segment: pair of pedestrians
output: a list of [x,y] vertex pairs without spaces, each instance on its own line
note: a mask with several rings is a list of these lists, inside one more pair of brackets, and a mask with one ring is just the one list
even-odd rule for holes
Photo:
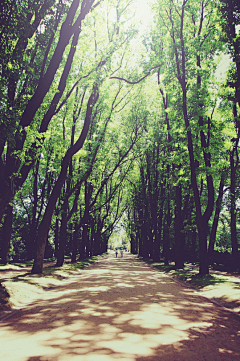
[[[123,250],[120,250],[121,259],[123,256]],[[116,252],[116,259],[118,256],[118,251],[116,250],[115,254]]]

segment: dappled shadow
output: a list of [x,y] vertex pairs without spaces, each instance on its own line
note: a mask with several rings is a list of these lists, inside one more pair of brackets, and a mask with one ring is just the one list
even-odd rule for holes
[[124,360],[128,361],[187,360],[240,360],[240,323],[236,316],[216,306],[196,294],[192,290],[181,286],[167,276],[129,255],[118,259],[111,257],[99,261],[60,286],[47,291],[44,299],[29,306],[1,323],[0,338],[4,344],[0,352],[1,359],[11,361],[60,361],[67,360],[102,361]]
[[[213,300],[217,302],[223,306],[224,307],[232,309],[236,309],[240,308],[240,299],[238,300],[229,300],[228,296],[222,296],[220,297],[214,297]],[[240,317],[240,314],[239,315]]]
[[[12,279],[14,278],[18,279],[18,277],[25,277],[31,275],[31,272],[33,260],[28,262],[22,263],[10,263],[6,265],[4,265],[0,264],[0,269],[1,281],[4,281],[8,279]],[[43,267],[43,277],[47,275],[49,273],[53,273],[55,270],[60,269],[55,267],[56,261],[50,260],[52,261],[46,260],[44,260]],[[91,260],[81,261],[81,264],[77,263],[73,266],[72,264],[72,268],[76,267],[81,268],[82,268],[86,265],[84,263],[94,262],[94,258],[93,256]],[[68,257],[65,261],[66,264],[71,262],[69,258]],[[40,276],[39,274],[38,277]]]
[[[198,286],[198,288],[202,288],[207,286],[219,284],[223,284],[224,283],[228,281],[222,277],[223,278],[212,276],[214,275],[209,274],[205,276],[201,276],[198,274],[191,276],[191,284],[194,286]],[[199,283],[200,281],[201,285],[199,287]]]
[[[78,273],[83,269],[87,267],[96,261],[99,257],[96,256],[72,263],[70,259],[66,259],[63,266],[61,267],[56,266],[56,261],[48,261],[43,264],[43,274],[31,274],[32,265],[23,267],[18,266],[18,268],[12,268],[12,264],[9,264],[7,268],[0,269],[1,281],[4,282],[11,280],[11,282],[23,282],[35,285],[36,283],[35,278],[40,279],[45,279],[49,278],[53,279],[62,280],[67,279],[71,275]],[[103,257],[106,257],[104,253]]]
[[175,269],[175,266],[173,264],[165,266],[163,262],[148,262],[151,266],[165,273],[169,274],[169,276],[182,281],[187,282],[187,284],[194,288],[204,290],[205,287],[212,286],[228,284],[230,282],[235,290],[240,288],[239,278],[236,274],[225,273],[209,270],[210,274],[203,276],[199,275],[197,267],[195,268],[192,264],[191,266],[187,265],[182,269]]

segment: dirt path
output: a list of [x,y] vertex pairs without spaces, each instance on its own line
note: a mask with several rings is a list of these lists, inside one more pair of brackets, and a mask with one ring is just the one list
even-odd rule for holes
[[215,305],[156,270],[128,255],[117,259],[112,256],[106,259],[102,259],[79,274],[71,278],[69,282],[47,292],[46,297],[13,314],[5,320],[0,323],[0,360],[7,361],[123,361],[187,361],[210,360],[217,361],[222,360],[235,361],[240,360],[240,317],[233,314]]

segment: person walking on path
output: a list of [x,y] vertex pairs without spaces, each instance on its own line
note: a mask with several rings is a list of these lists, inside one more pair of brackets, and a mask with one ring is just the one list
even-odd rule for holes
[[118,256],[118,251],[116,249],[115,255],[116,253],[116,259]]

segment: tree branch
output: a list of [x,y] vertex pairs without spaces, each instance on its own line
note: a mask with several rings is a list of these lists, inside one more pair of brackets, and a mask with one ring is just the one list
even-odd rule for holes
[[143,80],[152,73],[151,72],[151,71],[160,67],[164,64],[163,63],[159,65],[154,67],[151,69],[150,70],[147,74],[137,81],[130,81],[126,79],[119,77],[110,77],[110,79],[116,79],[124,81],[129,84],[132,85],[138,84],[139,83]]

